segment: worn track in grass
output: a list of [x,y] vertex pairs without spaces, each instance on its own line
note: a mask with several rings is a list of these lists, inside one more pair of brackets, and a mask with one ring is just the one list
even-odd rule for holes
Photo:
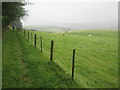
[[40,53],[40,50],[27,41],[23,36],[21,36],[20,32],[16,31],[8,31],[4,34],[6,34],[3,38],[3,88],[60,88],[58,87],[66,88],[70,88],[83,87],[74,80],[72,80],[70,76],[58,65],[54,62],[50,62],[48,56],[47,58],[45,54]]

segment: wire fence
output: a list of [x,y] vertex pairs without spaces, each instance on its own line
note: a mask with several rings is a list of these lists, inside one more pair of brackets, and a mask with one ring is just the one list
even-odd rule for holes
[[[22,34],[25,38],[26,39],[34,46],[41,50],[41,53],[45,53],[49,57],[51,61],[55,59],[57,63],[57,61],[59,62],[65,60],[67,60],[65,61],[69,63],[66,64],[70,66],[71,64],[71,63],[68,62],[72,59],[70,58],[72,58],[73,62],[72,60],[72,80],[74,76],[74,63],[75,53],[75,49],[71,48],[71,49],[68,47],[63,45],[66,45],[63,43],[68,43],[63,41],[55,42],[53,41],[55,40],[51,40],[51,38],[42,37],[45,35],[36,34],[36,32],[28,30],[22,30],[21,32]],[[72,55],[72,51],[73,49],[73,53]]]
[[[86,57],[87,55],[85,54],[91,54],[87,56],[93,55],[90,53],[92,52],[87,52],[86,50],[90,51],[88,49],[95,51],[94,49],[95,49],[93,45],[92,44],[90,45],[85,39],[83,39],[85,37],[81,37],[83,38],[81,39],[86,41],[82,42],[76,42],[79,40],[70,40],[73,38],[68,38],[68,36],[66,35],[62,36],[62,35],[58,37],[58,40],[55,39],[50,37],[51,36],[46,37],[46,36],[39,33],[38,35],[36,32],[32,31],[28,30],[24,30],[21,32],[23,36],[24,36],[27,41],[29,36],[29,40],[30,42],[34,47],[35,41],[35,34],[37,35],[36,42],[36,46],[41,52],[41,47],[42,49],[42,52],[40,53],[44,53],[51,61],[51,56],[52,58],[52,60],[56,62],[64,69],[65,69],[66,72],[71,73],[71,69],[72,70],[72,74],[71,75],[73,80],[74,74],[74,60],[76,57],[76,63],[80,63],[78,60],[81,59],[81,60],[83,64],[87,62],[88,62],[88,59],[91,63],[92,59],[93,58],[87,57]],[[51,40],[54,40],[54,45],[52,49],[51,51],[51,49],[52,43],[51,45]],[[72,48],[77,48],[77,52],[75,55],[75,49]],[[89,42],[93,42],[92,41],[89,37]],[[79,65],[77,64],[76,65],[76,70]],[[81,58],[87,58],[82,60]],[[42,37],[42,41],[41,39],[40,37]],[[74,47],[73,44],[70,43],[74,43]],[[94,52],[93,52],[94,54],[96,53]],[[63,39],[66,38],[68,39]],[[27,32],[29,31],[29,33]],[[79,39],[78,37],[77,39]],[[77,45],[75,44],[77,43]],[[51,53],[52,51],[52,55]],[[72,65],[71,63],[72,61]],[[79,38],[79,35],[78,36]],[[81,45],[78,45],[79,44]],[[42,47],[41,46],[42,44]],[[82,49],[83,48],[85,49]],[[81,51],[82,50],[84,51]]]

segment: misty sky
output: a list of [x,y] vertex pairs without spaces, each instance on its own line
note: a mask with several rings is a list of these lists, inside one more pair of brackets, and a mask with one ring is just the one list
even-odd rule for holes
[[[80,23],[87,24],[103,22],[117,22],[118,18],[118,5],[117,0],[114,0],[114,1],[115,2],[97,2],[90,0],[88,0],[92,2],[85,1],[87,2],[82,2],[74,0],[75,1],[69,0],[71,1],[66,0],[59,2],[57,2],[53,0],[48,1],[48,0],[43,1],[41,0],[28,0],[35,3],[33,4],[35,5],[29,5],[25,7],[28,11],[29,16],[23,20],[22,19],[23,25],[42,25],[58,23]],[[105,0],[103,1],[109,1],[107,0]],[[113,0],[109,0],[110,1],[113,1]]]

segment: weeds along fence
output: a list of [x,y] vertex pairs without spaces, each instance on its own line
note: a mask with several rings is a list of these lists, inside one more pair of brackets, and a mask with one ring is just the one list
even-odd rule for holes
[[[44,37],[42,34],[36,34],[36,31],[24,30],[21,31],[21,32],[24,37],[25,38],[29,41],[30,41],[33,46],[38,48],[39,49],[41,53],[45,52],[47,56],[48,56],[50,61],[56,60],[57,63],[58,61],[59,65],[63,66],[61,65],[64,64],[64,60],[66,60],[67,64],[65,65],[68,67],[72,66],[71,67],[70,69],[72,70],[70,70],[66,73],[71,73],[71,77],[73,80],[74,76],[74,71],[75,63],[74,65],[75,59],[75,49],[66,48],[68,47],[64,45],[63,41],[56,41],[52,40],[49,38]],[[68,56],[67,58],[63,58],[66,56]],[[71,62],[70,64],[70,60],[72,60]],[[62,64],[59,63],[60,61]],[[62,53],[65,52],[64,54]]]

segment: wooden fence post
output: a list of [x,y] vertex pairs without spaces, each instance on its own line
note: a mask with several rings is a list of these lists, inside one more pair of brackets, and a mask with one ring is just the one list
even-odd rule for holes
[[36,47],[36,33],[35,36],[35,40],[34,44]]
[[50,56],[50,61],[54,60],[53,59],[53,51],[54,41],[51,41],[51,45]]
[[41,35],[40,40],[41,52],[42,54],[42,37]]
[[29,39],[29,30],[28,32],[28,41]]
[[74,67],[75,55],[75,49],[73,49],[73,53],[72,64],[72,80],[74,77]]

